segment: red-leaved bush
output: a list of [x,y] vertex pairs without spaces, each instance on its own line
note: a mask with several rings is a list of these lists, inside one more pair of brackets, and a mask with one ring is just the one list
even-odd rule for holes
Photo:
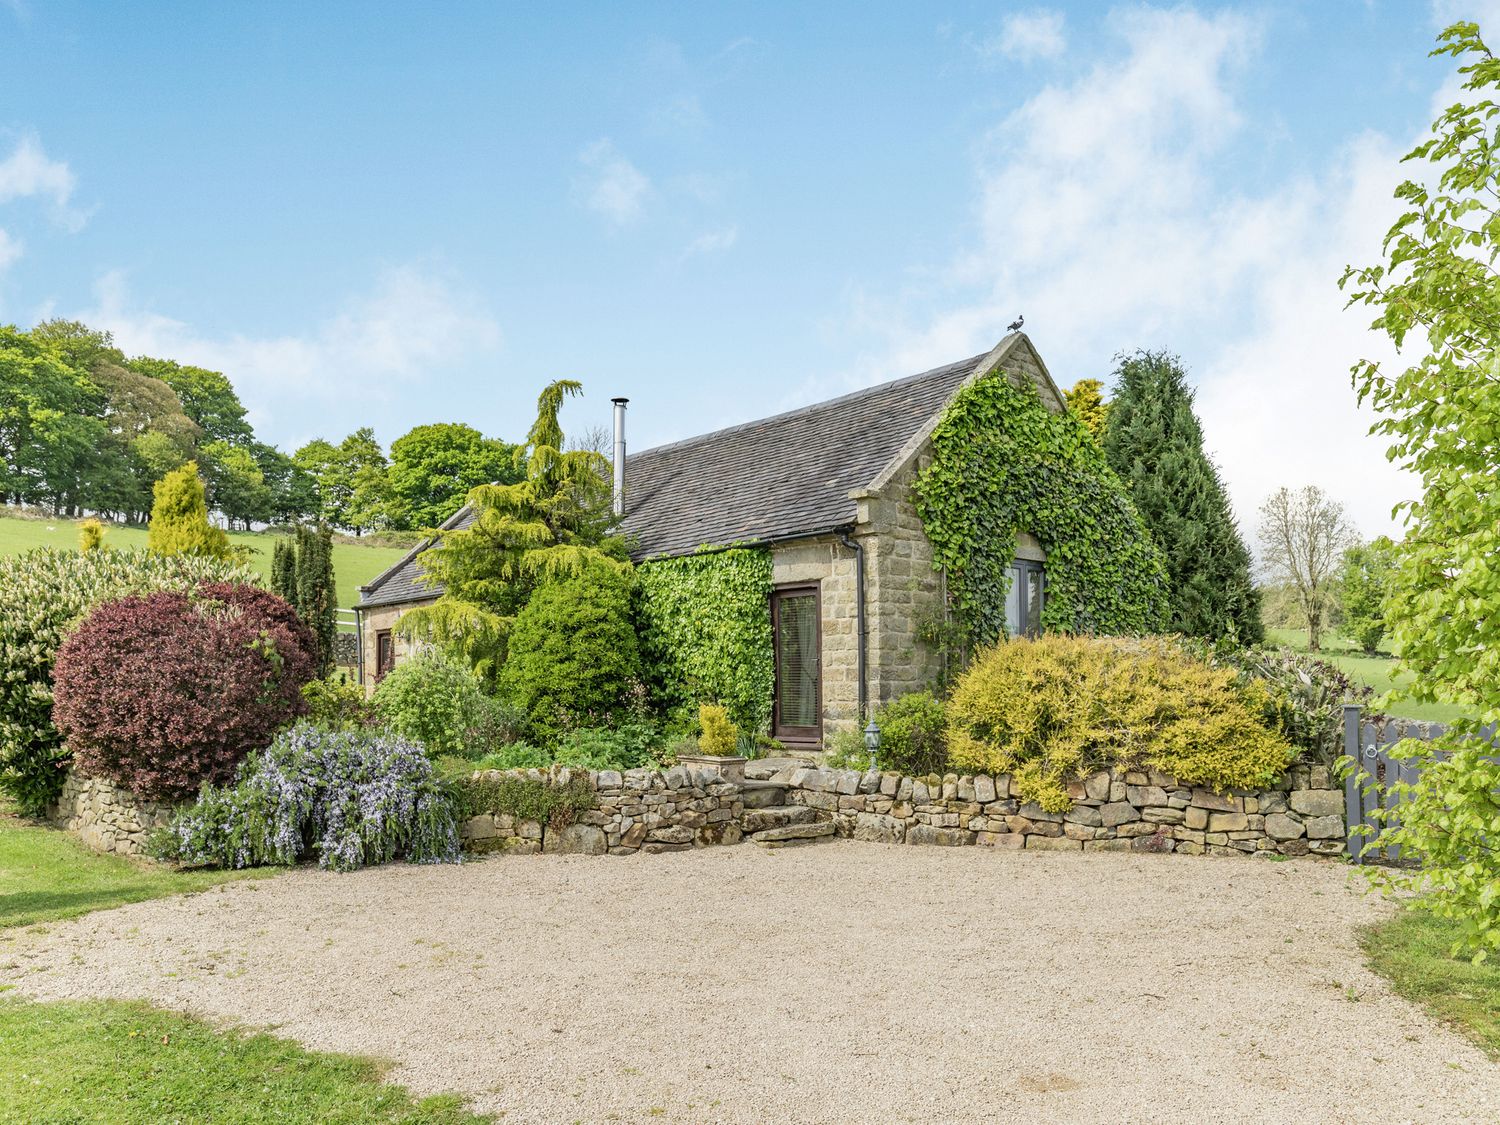
[[315,638],[284,599],[247,585],[203,584],[193,593],[163,592],[125,598],[96,607],[61,646],[55,667],[53,720],[83,774],[111,779],[147,800],[173,800],[194,796],[203,782],[228,783],[244,756],[269,744],[277,730],[304,710],[299,689],[315,675]]

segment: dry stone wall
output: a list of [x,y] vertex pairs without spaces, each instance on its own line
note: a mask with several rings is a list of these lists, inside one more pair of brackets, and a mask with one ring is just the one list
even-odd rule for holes
[[1172,852],[1193,855],[1340,855],[1345,851],[1344,798],[1325,767],[1295,768],[1274,787],[1221,794],[1183,784],[1162,773],[1111,768],[1068,787],[1074,805],[1065,812],[1050,812],[1033,803],[1023,803],[1012,793],[1010,776],[958,775],[918,778],[889,773],[786,767],[770,778],[788,783],[787,802],[812,806],[832,816],[838,836],[882,842],[955,846],[974,845],[1013,849]]
[[747,784],[726,780],[715,767],[617,771],[520,770],[488,774],[566,785],[570,777],[585,776],[599,803],[563,829],[502,814],[477,815],[461,826],[466,845],[475,850],[626,855],[640,851],[655,853],[737,842],[769,824],[765,790],[779,789],[778,804],[814,810],[842,838],[897,844],[988,847],[1039,850],[1174,852],[1187,855],[1342,855],[1345,849],[1344,797],[1325,767],[1298,767],[1271,788],[1219,794],[1183,784],[1161,773],[1113,768],[1070,786],[1071,809],[1052,813],[1013,795],[1010,776],[956,775],[923,778],[786,763],[774,768],[751,762]]
[[535,820],[521,819],[506,813],[486,813],[467,819],[461,826],[461,837],[471,850],[518,853],[609,854],[660,853],[710,845],[738,843],[741,838],[743,808],[740,785],[725,780],[718,769],[678,766],[659,772],[651,769],[587,771],[556,768],[549,770],[485,771],[480,777],[524,779],[562,787],[584,775],[597,798],[597,808],[577,814],[569,825],[557,827]]
[[128,790],[102,778],[83,777],[77,770],[70,770],[51,818],[53,823],[78,835],[82,842],[96,851],[130,855],[144,854],[147,840],[156,829],[169,824],[177,808],[172,804],[141,801]]

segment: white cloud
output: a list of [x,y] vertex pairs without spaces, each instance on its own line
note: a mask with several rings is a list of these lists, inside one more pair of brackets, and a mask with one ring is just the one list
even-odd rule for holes
[[1317,483],[1347,503],[1352,516],[1369,534],[1388,529],[1390,507],[1413,491],[1411,482],[1388,463],[1349,385],[1349,368],[1359,357],[1391,358],[1390,345],[1367,329],[1369,312],[1345,311],[1336,283],[1344,264],[1376,262],[1381,237],[1397,213],[1390,194],[1403,175],[1396,159],[1406,146],[1374,135],[1352,138],[1316,176],[1289,179],[1254,194],[1239,189],[1233,147],[1246,127],[1238,79],[1260,46],[1260,24],[1239,14],[1133,8],[1114,11],[1106,23],[1119,42],[1115,55],[1074,77],[1044,87],[985,136],[976,156],[977,228],[970,251],[909,293],[856,298],[856,316],[879,343],[854,379],[869,383],[986,350],[1019,312],[1060,383],[1108,374],[1112,354],[1137,347],[1166,347],[1181,353],[1197,386],[1207,444],[1220,463],[1242,522],[1251,534],[1263,495],[1282,484]]
[[[258,428],[268,425],[280,435],[311,404],[349,403],[352,393],[363,399],[388,397],[396,388],[438,381],[445,367],[464,357],[495,350],[502,337],[495,319],[474,298],[411,265],[384,270],[370,293],[351,300],[335,314],[302,334],[256,337],[237,333],[223,336],[202,333],[187,323],[139,306],[131,297],[123,273],[107,273],[96,286],[96,307],[76,314],[86,324],[113,332],[117,343],[127,354],[161,356],[222,371],[233,381]],[[287,417],[274,417],[269,402],[285,407]]]
[[[72,207],[71,200],[76,187],[76,178],[66,163],[49,159],[36,136],[28,133],[22,136],[11,153],[0,162],[0,205],[33,198],[51,203],[52,218],[66,229],[76,231],[82,227],[87,216]],[[23,256],[24,249],[22,241],[6,229],[0,227],[0,274]]]
[[579,156],[585,171],[576,184],[585,206],[618,225],[627,225],[640,217],[651,188],[650,179],[638,169],[606,138],[587,146]]
[[0,227],[0,272],[4,271],[23,255],[23,246],[21,242]]
[[1047,9],[1035,9],[1011,14],[1004,19],[1000,33],[977,44],[977,49],[984,58],[1000,58],[1023,60],[1058,57],[1066,49],[1065,22],[1063,13]]
[[22,198],[39,197],[50,201],[57,219],[72,230],[81,227],[85,216],[71,208],[71,199],[76,186],[76,178],[67,164],[48,157],[35,135],[27,134],[22,137],[10,155],[0,162],[0,205]]
[[1489,42],[1500,29],[1500,3],[1495,0],[1433,0],[1431,7],[1434,23],[1441,28],[1460,21],[1471,21],[1479,23],[1482,33]]
[[683,260],[699,255],[704,255],[722,252],[731,248],[737,243],[738,233],[738,225],[729,225],[724,227],[706,232],[693,239],[684,250],[681,256]]

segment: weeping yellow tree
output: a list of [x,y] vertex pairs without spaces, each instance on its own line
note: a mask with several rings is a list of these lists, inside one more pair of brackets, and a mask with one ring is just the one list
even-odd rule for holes
[[559,412],[566,398],[582,393],[582,385],[575,380],[559,380],[546,387],[539,397],[537,417],[516,456],[524,475],[518,483],[481,485],[466,496],[475,519],[466,529],[428,533],[441,541],[418,556],[428,584],[441,585],[445,593],[431,605],[411,611],[402,618],[398,629],[405,635],[429,641],[464,658],[482,677],[493,678],[504,661],[507,641],[516,616],[541,582],[575,576],[599,562],[622,569],[630,567],[624,539],[614,534],[608,459],[588,449],[565,451]]

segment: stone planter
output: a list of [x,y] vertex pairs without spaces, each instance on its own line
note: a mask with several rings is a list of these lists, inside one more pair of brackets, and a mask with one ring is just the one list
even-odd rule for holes
[[717,769],[724,781],[736,784],[743,784],[745,777],[744,769],[747,758],[739,756],[689,755],[678,755],[678,764],[695,769]]

